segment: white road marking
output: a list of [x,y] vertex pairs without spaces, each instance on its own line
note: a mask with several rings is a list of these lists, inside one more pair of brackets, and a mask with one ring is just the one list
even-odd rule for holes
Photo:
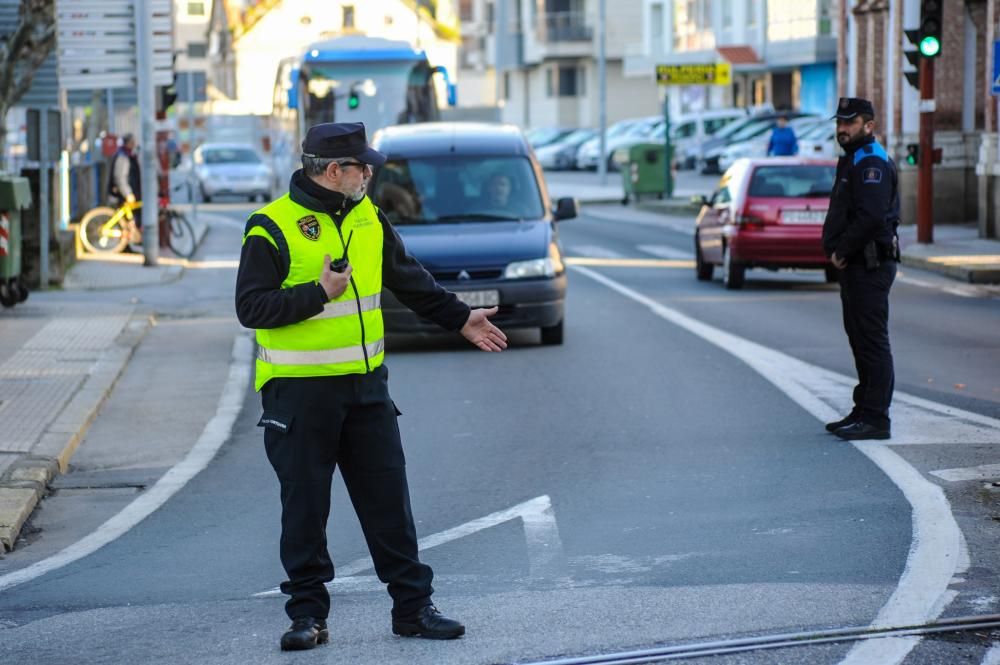
[[987,651],[980,665],[1000,665],[1000,644],[994,643],[992,647]]
[[[520,518],[524,525],[531,576],[535,578],[550,578],[559,576],[564,560],[563,549],[550,499],[546,494],[539,497],[426,537],[418,540],[418,551],[424,551],[451,542],[514,519]],[[370,557],[363,557],[336,568],[338,579],[350,577],[373,567]],[[278,587],[267,591],[256,593],[254,597],[274,597],[283,595]],[[337,583],[336,579],[325,586],[332,589]]]
[[662,228],[666,228],[685,235],[694,236],[695,218],[693,214],[689,217],[677,216],[670,216],[633,210],[625,210],[620,213],[587,207],[584,211],[584,215],[607,221]]
[[674,247],[666,245],[638,245],[637,248],[641,251],[661,258],[672,259],[692,259],[694,255],[693,250],[686,250],[678,249]]
[[988,464],[976,466],[946,469],[931,471],[930,474],[947,481],[954,482],[972,480],[984,480],[1000,478],[1000,464]]
[[568,255],[595,258],[624,258],[624,256],[620,253],[602,246],[592,245],[572,245],[566,252],[567,257]]
[[216,413],[206,425],[200,437],[185,457],[170,469],[149,489],[87,536],[53,555],[23,569],[0,576],[0,591],[6,590],[74,562],[94,552],[124,534],[160,507],[208,465],[224,442],[229,438],[232,427],[240,411],[251,376],[252,362],[252,341],[246,334],[239,334],[234,340],[229,375],[219,400]]
[[967,284],[955,283],[949,278],[940,278],[948,281],[932,281],[919,279],[901,271],[897,275],[896,281],[910,285],[935,290],[966,298],[994,297],[997,295],[994,288],[978,286]]
[[[894,592],[872,624],[879,627],[924,623],[937,617],[953,596],[948,587],[954,577],[968,568],[968,557],[963,536],[953,516],[943,491],[925,478],[885,444],[854,442],[855,447],[872,460],[901,490],[912,507],[913,540],[904,571]],[[746,363],[820,421],[832,420],[847,411],[852,379],[809,364],[701,322],[587,268],[573,267],[576,271],[649,308],[657,315],[730,353]],[[933,426],[937,442],[947,442],[949,438],[965,443],[979,442],[988,434],[993,442],[1000,441],[1000,421],[898,393],[896,403],[902,402],[907,414],[900,420],[919,417],[923,427]],[[841,665],[881,664],[900,663],[920,638],[890,638],[854,645]],[[896,427],[897,433],[888,444],[927,443],[925,434],[907,423]]]

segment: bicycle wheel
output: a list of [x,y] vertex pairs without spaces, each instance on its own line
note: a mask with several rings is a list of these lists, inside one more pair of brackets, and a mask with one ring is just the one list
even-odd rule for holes
[[179,257],[187,259],[193,255],[196,249],[196,240],[193,227],[182,212],[171,209],[165,209],[163,213],[167,216],[169,233],[168,244],[172,252]]
[[96,253],[121,253],[127,245],[129,238],[127,230],[127,221],[124,216],[109,225],[109,223],[116,214],[115,210],[109,207],[97,207],[85,214],[79,225],[79,236],[82,244],[88,251]]

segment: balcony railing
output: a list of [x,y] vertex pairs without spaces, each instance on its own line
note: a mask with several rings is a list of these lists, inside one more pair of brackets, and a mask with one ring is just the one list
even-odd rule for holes
[[554,12],[539,14],[537,22],[537,37],[539,41],[550,42],[590,42],[593,38],[593,28],[588,24],[585,13],[568,11],[569,12]]

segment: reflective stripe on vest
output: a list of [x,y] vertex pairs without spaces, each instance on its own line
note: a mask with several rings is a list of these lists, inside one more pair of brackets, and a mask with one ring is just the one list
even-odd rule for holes
[[[353,300],[348,301],[330,302],[325,305],[324,311],[310,319],[326,319],[359,314],[359,309],[357,301]],[[381,293],[375,295],[365,297],[360,299],[360,312],[365,312],[380,309],[381,305]]]
[[309,351],[294,351],[266,349],[258,346],[257,358],[264,362],[279,365],[319,365],[336,364],[357,361],[364,361],[366,349],[369,358],[375,357],[384,351],[384,338],[367,345],[364,349],[360,346],[336,349]]

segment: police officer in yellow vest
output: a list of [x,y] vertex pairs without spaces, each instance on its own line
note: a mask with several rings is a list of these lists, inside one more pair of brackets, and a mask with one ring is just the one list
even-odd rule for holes
[[338,465],[358,516],[379,578],[393,599],[391,630],[398,635],[447,640],[464,635],[464,625],[443,615],[431,604],[432,569],[419,561],[395,406],[388,393],[380,303],[383,286],[418,314],[462,335],[482,350],[497,352],[506,348],[506,336],[488,320],[497,308],[471,310],[440,285],[405,249],[398,234],[366,194],[368,179],[386,157],[369,147],[362,123],[327,123],[311,127],[303,143],[303,168],[292,175],[289,193],[252,214],[246,226],[236,288],[236,309],[242,325],[257,330],[256,388],[262,394],[264,439],[267,456],[279,479],[282,506],[280,556],[288,578],[280,587],[290,597],[285,606],[293,626],[281,637],[282,650],[308,649],[328,640],[327,619],[331,602],[325,584],[334,578],[334,567],[327,549],[326,533],[332,475]]

